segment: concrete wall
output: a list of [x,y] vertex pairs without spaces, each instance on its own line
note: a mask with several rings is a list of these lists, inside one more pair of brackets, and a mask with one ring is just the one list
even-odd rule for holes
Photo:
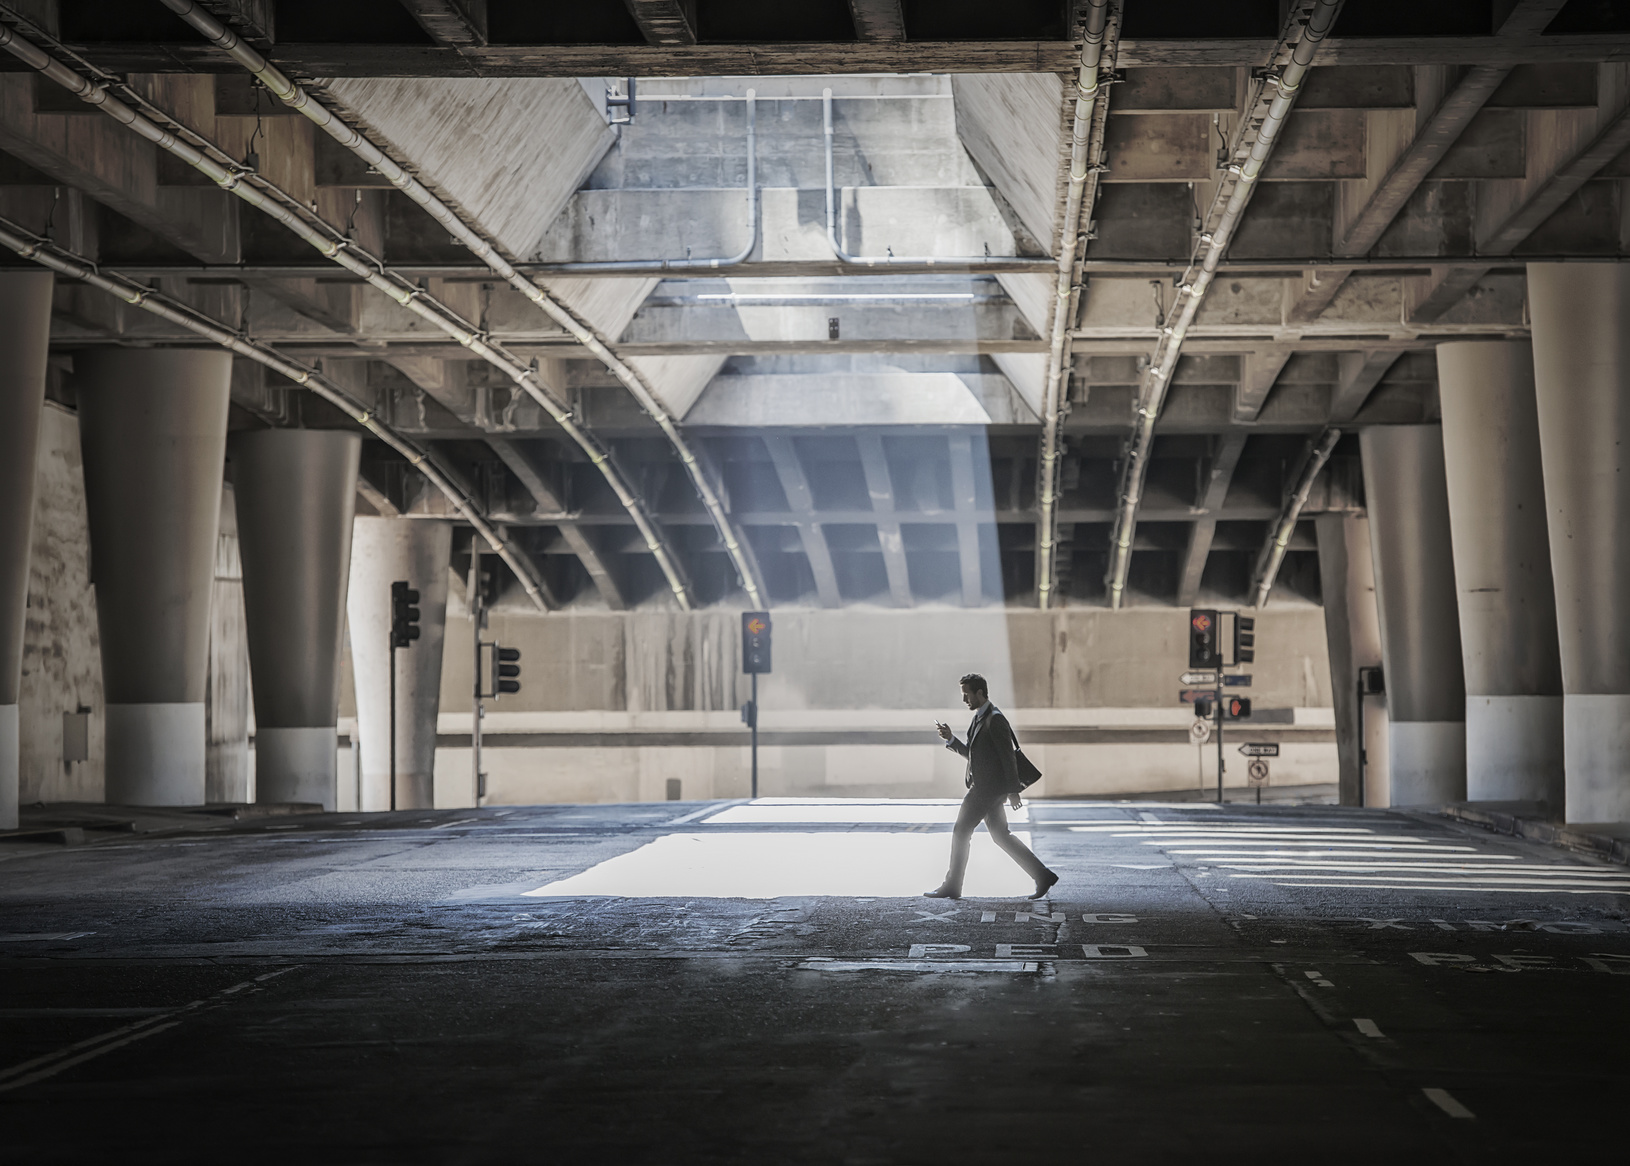
[[[934,720],[966,725],[956,681],[966,671],[982,671],[1046,777],[1036,793],[1055,796],[1215,788],[1215,745],[1199,750],[1187,741],[1191,713],[1178,703],[1179,675],[1186,667],[1185,611],[846,611],[779,610],[774,613],[775,671],[761,679],[761,795],[953,797],[961,793],[962,762],[937,744]],[[668,779],[680,778],[684,799],[745,796],[748,785],[748,736],[736,713],[749,691],[739,667],[739,612],[492,615],[488,638],[522,649],[522,693],[488,704],[483,752],[490,803],[663,800]],[[1273,763],[1273,784],[1323,784],[1337,780],[1332,701],[1322,612],[1307,608],[1261,612],[1252,696],[1263,715],[1246,725],[1228,727],[1228,741],[1278,740],[1282,757]],[[471,674],[468,622],[455,595],[449,606],[436,780],[438,805],[470,804],[469,742]],[[1244,784],[1245,763],[1229,745],[1228,785]]]

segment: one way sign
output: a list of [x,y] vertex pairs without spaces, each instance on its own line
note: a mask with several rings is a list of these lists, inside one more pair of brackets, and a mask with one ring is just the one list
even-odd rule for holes
[[1239,753],[1247,757],[1279,757],[1279,743],[1245,743],[1240,746]]

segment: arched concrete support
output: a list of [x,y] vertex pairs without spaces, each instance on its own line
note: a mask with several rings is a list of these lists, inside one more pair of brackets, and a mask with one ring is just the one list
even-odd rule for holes
[[1630,618],[1626,614],[1626,595],[1630,585],[1630,264],[1529,264],[1528,277],[1538,417],[1564,695],[1565,817],[1575,823],[1630,821]]
[[246,615],[256,717],[256,801],[261,802],[308,802],[333,811],[336,797],[336,735],[339,676],[361,439],[353,433],[312,430],[266,430],[233,435],[231,457],[237,500]]
[[112,349],[77,354],[75,363],[90,539],[106,703],[106,801],[145,805],[197,805],[205,801],[205,688],[207,683],[209,620],[228,414],[231,355],[222,350]]
[[1438,804],[1463,800],[1466,793],[1465,693],[1458,622],[1442,439],[1438,425],[1370,427],[1360,433],[1374,572],[1380,617],[1389,720],[1389,765],[1392,805]]
[[423,520],[361,517],[354,520],[353,558],[348,595],[349,629],[362,757],[363,810],[386,810],[392,805],[389,771],[390,585],[401,579],[420,592],[422,637],[409,648],[397,650],[396,808],[427,808],[433,806],[433,778],[452,529],[449,523]]
[[1531,346],[1527,341],[1474,342],[1445,343],[1437,348],[1444,448],[1466,692],[1467,795],[1470,800],[1536,801],[1563,807],[1563,703]]
[[0,829],[14,829],[18,824],[19,761],[20,739],[19,696],[33,524],[37,447],[43,400],[54,276],[48,272],[24,271],[0,273],[0,404]]

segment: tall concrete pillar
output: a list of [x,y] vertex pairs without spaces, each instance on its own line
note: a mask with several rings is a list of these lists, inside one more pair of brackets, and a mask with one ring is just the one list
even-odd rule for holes
[[1444,448],[1466,694],[1467,795],[1470,800],[1533,801],[1563,807],[1563,703],[1531,347],[1526,341],[1444,343],[1437,348]]
[[1337,737],[1340,805],[1390,806],[1385,747],[1372,748],[1369,739],[1386,740],[1385,707],[1376,708],[1377,698],[1359,696],[1358,669],[1382,665],[1381,633],[1374,578],[1368,519],[1362,515],[1327,513],[1315,518]]
[[1466,795],[1465,693],[1441,430],[1437,425],[1369,427],[1360,436],[1387,692],[1391,802],[1395,805],[1439,804],[1463,800]]
[[361,517],[354,520],[352,567],[348,595],[349,632],[362,760],[363,811],[388,810],[391,805],[389,716],[391,583],[403,579],[420,592],[421,638],[408,648],[396,651],[396,808],[430,808],[433,804],[435,747],[452,533],[450,523],[414,519]]
[[256,801],[268,803],[307,802],[335,809],[339,675],[361,440],[357,435],[338,431],[266,430],[234,434],[231,447],[255,713]]
[[19,702],[25,619],[29,581],[38,439],[43,402],[54,276],[46,270],[0,273],[0,404],[0,829],[15,829],[18,824],[20,745]]
[[75,364],[93,577],[96,592],[106,707],[106,801],[142,805],[195,805],[204,803],[206,788],[205,694],[208,671],[210,609],[225,449],[231,356],[215,349],[106,349],[77,354]]
[[235,492],[231,484],[223,483],[211,603],[209,664],[206,691],[206,802],[213,804],[242,804],[253,800],[249,751],[250,701],[250,675]]
[[1575,823],[1630,821],[1630,509],[1630,264],[1529,264],[1528,279],[1538,418],[1564,697],[1565,817]]

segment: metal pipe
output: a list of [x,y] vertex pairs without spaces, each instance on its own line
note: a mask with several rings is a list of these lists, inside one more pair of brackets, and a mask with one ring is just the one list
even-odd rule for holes
[[856,256],[846,251],[839,241],[837,232],[834,166],[832,107],[832,90],[827,88],[823,90],[823,126],[825,154],[827,240],[834,254],[842,263],[859,267],[887,267],[900,265],[966,267],[982,267],[997,263],[1008,265],[1007,270],[1037,270],[1052,269],[1054,262],[1051,258],[1033,258],[1015,256],[909,257],[890,256],[880,257]]
[[750,88],[746,91],[747,139],[747,174],[746,187],[749,229],[746,245],[734,255],[721,258],[569,262],[532,265],[532,271],[556,274],[571,274],[629,272],[659,274],[671,271],[704,269],[713,270],[735,267],[745,262],[757,245],[760,231],[758,192],[756,182],[756,91]]
[[1297,483],[1285,500],[1280,513],[1258,557],[1255,574],[1253,606],[1260,609],[1265,606],[1290,541],[1315,479],[1328,460],[1342,434],[1340,428],[1328,428],[1309,445]]
[[[668,413],[636,371],[617,356],[595,331],[528,277],[521,274],[497,248],[375,144],[300,87],[193,0],[161,0],[170,9],[263,82],[283,102],[308,118],[411,198],[497,274],[572,335],[613,373],[661,428],[678,455],[728,551],[752,603],[762,607],[766,601],[754,566],[700,463]],[[651,529],[649,542],[682,609],[690,610],[691,602],[677,560],[670,555],[655,529]]]
[[1211,205],[1193,257],[1179,287],[1176,320],[1166,326],[1140,387],[1135,426],[1123,468],[1106,583],[1112,609],[1121,607],[1130,564],[1131,548],[1155,427],[1186,334],[1206,294],[1298,94],[1320,44],[1329,33],[1344,0],[1296,0],[1275,56],[1284,52],[1306,12],[1306,22],[1280,75],[1265,74],[1257,83],[1250,112],[1262,109],[1270,83],[1275,91],[1259,121],[1249,115],[1242,119],[1230,162]]
[[0,217],[0,245],[59,274],[85,282],[129,304],[177,324],[237,354],[253,360],[326,399],[397,452],[443,494],[460,514],[516,574],[536,607],[548,611],[540,595],[533,567],[487,519],[475,501],[468,498],[435,463],[432,454],[378,420],[372,411],[318,371],[289,359],[270,347],[250,339],[206,315],[120,273],[99,267],[89,260],[27,231],[9,220]]
[[[95,84],[67,68],[9,27],[0,26],[0,47],[161,148],[194,167],[223,188],[276,220],[332,261],[389,296],[401,306],[426,320],[501,371],[540,404],[594,463],[635,522],[661,566],[682,609],[690,610],[689,593],[677,562],[639,500],[596,437],[574,420],[572,413],[541,386],[530,366],[502,349],[485,334],[421,288],[415,286],[323,222],[294,212],[299,204],[285,192],[253,173],[218,159],[228,156],[211,146],[213,156],[108,94],[108,86]],[[524,587],[536,585],[527,575],[520,577]],[[208,140],[193,132],[199,143]]]
[[[1068,184],[1057,261],[1057,280],[1042,413],[1043,431],[1038,467],[1038,508],[1036,572],[1038,607],[1048,609],[1054,591],[1058,462],[1064,413],[1064,391],[1073,306],[1077,297],[1076,255],[1083,206],[1095,199],[1097,167],[1088,163],[1094,136],[1100,152],[1103,146],[1103,121],[1108,99],[1100,100],[1099,70],[1106,39],[1110,0],[1089,0],[1084,41],[1077,78]],[[1093,184],[1090,196],[1087,192],[1089,178]]]

